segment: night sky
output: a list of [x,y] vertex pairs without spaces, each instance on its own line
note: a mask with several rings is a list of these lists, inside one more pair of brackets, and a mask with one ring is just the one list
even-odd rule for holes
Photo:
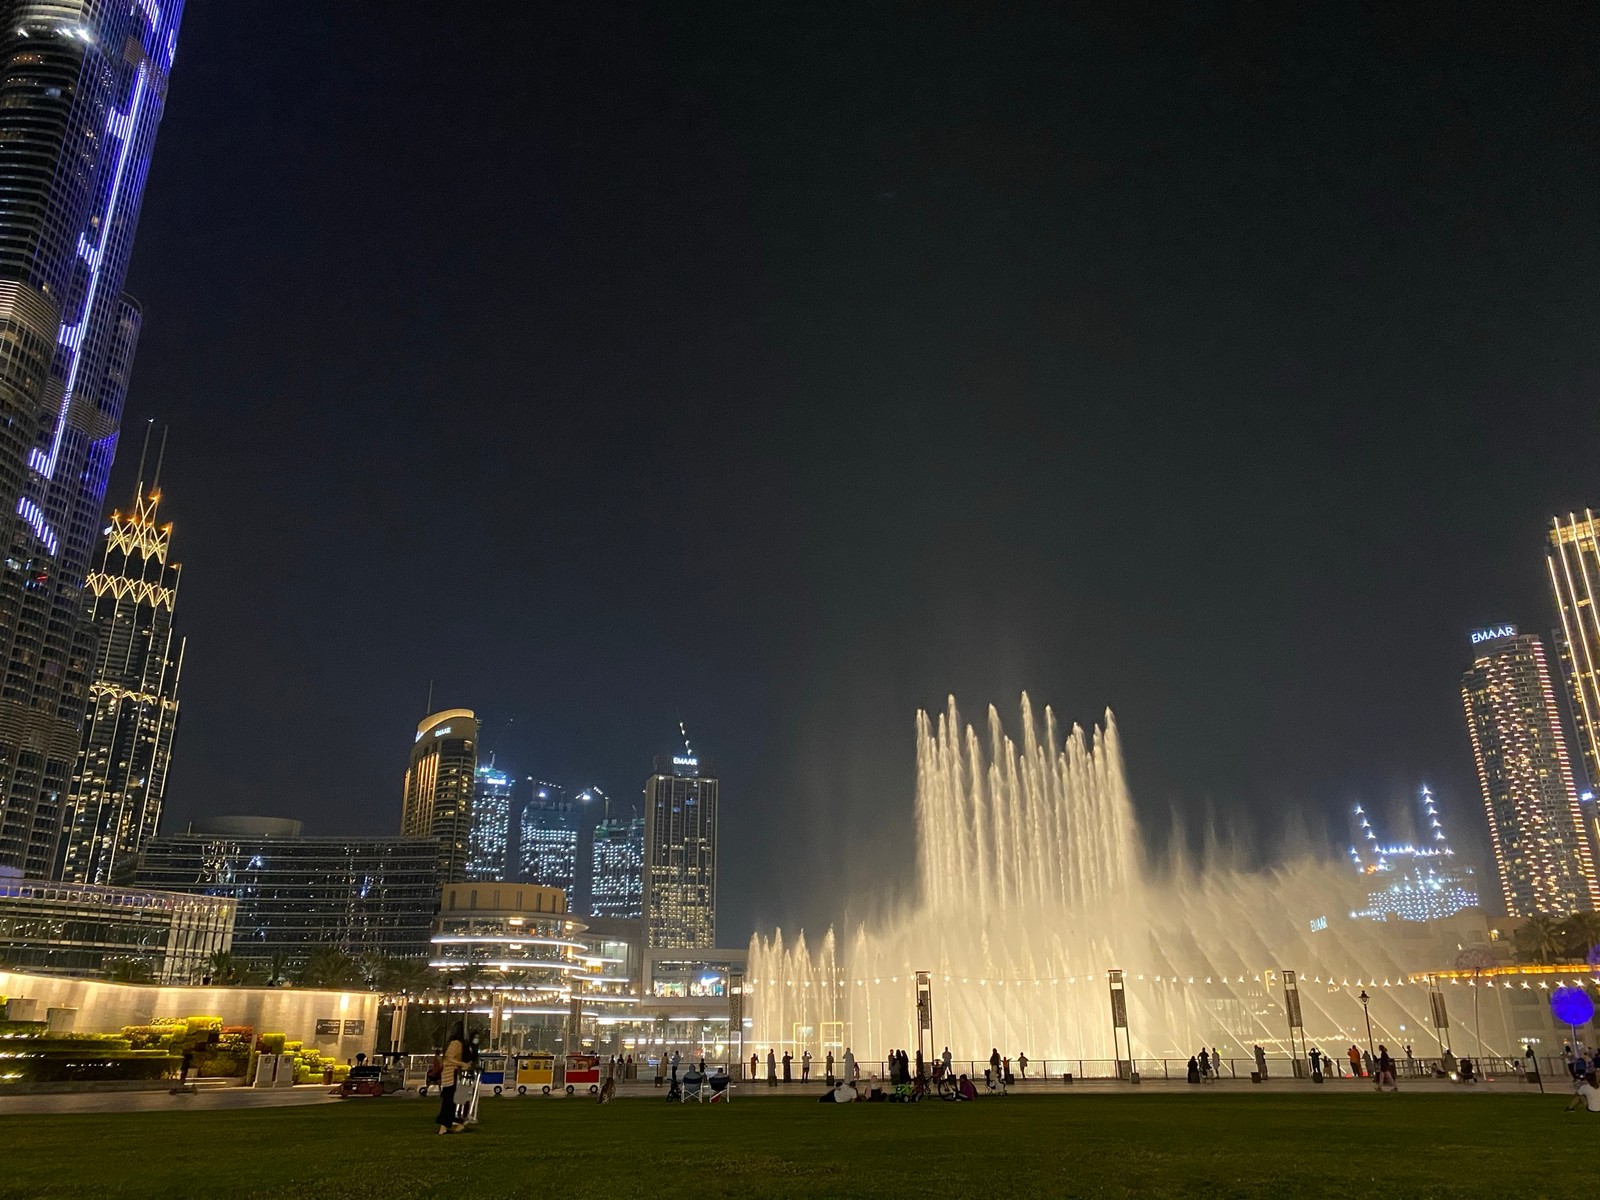
[[1432,24],[1388,6],[1236,9],[936,4],[507,5],[463,16],[430,4],[190,0],[130,278],[146,316],[111,502],[126,505],[146,417],[172,426],[163,484],[184,575],[177,616],[189,640],[165,830],[208,812],[294,815],[319,833],[397,830],[404,763],[425,702],[475,707],[501,766],[637,797],[652,755],[673,750],[679,718],[723,776],[721,940],[742,945],[753,923],[825,922],[853,895],[878,902],[912,877],[913,712],[955,693],[974,719],[991,700],[1012,715],[1020,690],[1085,725],[1116,710],[1145,827],[1164,841],[1175,810],[1197,831],[1211,818],[1264,853],[1301,827],[1319,849],[1339,850],[1350,802],[1403,806],[1426,779],[1461,843],[1487,841],[1457,693],[1471,627],[1506,621],[1549,633],[1542,541],[1550,512],[1600,503],[1600,237],[1594,27],[1551,6],[1462,6]]

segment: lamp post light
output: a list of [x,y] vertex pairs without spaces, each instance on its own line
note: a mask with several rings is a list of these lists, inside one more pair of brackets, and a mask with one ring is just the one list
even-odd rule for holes
[[1369,1004],[1370,998],[1363,988],[1358,997],[1363,1007],[1369,1046],[1369,1055],[1375,1057],[1375,1051],[1370,1017]]

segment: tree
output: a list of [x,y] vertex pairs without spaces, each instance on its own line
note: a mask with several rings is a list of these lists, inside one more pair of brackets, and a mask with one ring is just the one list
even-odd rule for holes
[[323,945],[312,950],[299,974],[299,982],[302,987],[345,989],[361,986],[363,981],[359,963],[348,953],[336,947]]
[[280,987],[288,980],[290,961],[289,957],[285,951],[276,951],[266,960],[257,963],[267,987]]
[[1520,954],[1541,964],[1549,964],[1561,956],[1563,938],[1560,926],[1554,918],[1541,913],[1528,918],[1515,934],[1514,939]]
[[374,973],[374,987],[387,993],[411,996],[419,996],[438,990],[440,986],[439,976],[422,959],[391,957],[384,957]]
[[208,956],[206,972],[215,986],[235,986],[245,982],[247,971],[246,965],[229,951],[216,951]]
[[1562,955],[1567,960],[1577,962],[1589,962],[1600,941],[1600,917],[1593,913],[1579,913],[1568,917],[1560,926]]
[[104,967],[108,980],[119,983],[140,984],[151,982],[153,974],[150,962],[142,958],[116,958],[105,962]]

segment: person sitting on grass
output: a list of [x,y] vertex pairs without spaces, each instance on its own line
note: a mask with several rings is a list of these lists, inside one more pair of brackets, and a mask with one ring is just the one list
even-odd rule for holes
[[1584,1105],[1589,1112],[1600,1112],[1600,1082],[1594,1072],[1589,1072],[1578,1085],[1576,1092],[1564,1111],[1570,1112]]
[[977,1091],[971,1079],[965,1074],[960,1074],[957,1084],[957,1100],[975,1101],[978,1097]]

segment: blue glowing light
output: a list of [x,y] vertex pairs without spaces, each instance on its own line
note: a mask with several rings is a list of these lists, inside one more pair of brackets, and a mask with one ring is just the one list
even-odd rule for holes
[[1555,989],[1550,996],[1551,1011],[1562,1024],[1574,1026],[1588,1023],[1593,1017],[1595,1010],[1593,1002],[1584,989],[1564,986]]

